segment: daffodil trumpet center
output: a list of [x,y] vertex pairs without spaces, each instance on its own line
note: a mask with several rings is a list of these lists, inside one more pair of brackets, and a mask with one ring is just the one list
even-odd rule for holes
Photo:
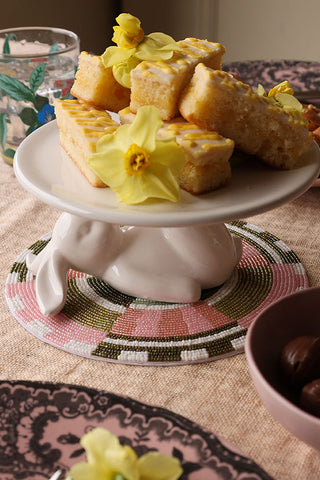
[[125,169],[129,176],[135,175],[138,176],[142,175],[145,169],[150,163],[149,158],[150,160],[150,154],[145,150],[139,146],[135,144],[131,144],[129,148],[125,154]]
[[139,28],[138,32],[135,34],[131,33],[120,27],[116,26],[114,28],[114,35],[112,39],[119,47],[125,49],[129,49],[137,46],[144,38],[144,32],[142,28]]

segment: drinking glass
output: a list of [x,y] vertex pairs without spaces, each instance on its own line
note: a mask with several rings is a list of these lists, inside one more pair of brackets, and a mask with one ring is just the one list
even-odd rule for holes
[[16,149],[24,138],[40,126],[55,118],[53,103],[55,99],[70,98],[70,89],[73,83],[80,49],[80,42],[78,36],[73,32],[59,28],[43,27],[23,27],[0,30],[0,149],[3,159],[12,165]]

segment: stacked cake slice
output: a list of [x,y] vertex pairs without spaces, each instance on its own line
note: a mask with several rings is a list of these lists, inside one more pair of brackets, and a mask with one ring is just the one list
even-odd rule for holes
[[178,42],[180,49],[178,52],[174,52],[173,57],[169,60],[163,61],[142,61],[131,73],[131,89],[130,108],[132,112],[136,113],[139,107],[146,105],[153,105],[157,107],[163,120],[169,120],[179,115],[178,106],[178,101],[182,91],[191,79],[197,64],[202,63],[212,68],[217,69],[221,68],[222,59],[225,49],[221,44],[193,38],[186,38],[185,40]]
[[60,134],[60,144],[74,162],[91,185],[95,187],[105,187],[105,185],[96,174],[88,165],[88,159],[90,155],[96,151],[96,143],[102,136],[108,133],[113,133],[118,127],[118,123],[114,121],[108,113],[102,110],[98,110],[91,106],[75,100],[56,100],[55,105],[55,111]]
[[180,111],[184,118],[206,129],[215,130],[228,137],[232,138],[239,149],[251,155],[255,155],[270,166],[282,169],[290,169],[296,167],[301,154],[311,142],[312,138],[302,118],[300,119],[281,108],[271,103],[269,99],[259,95],[248,86],[225,72],[213,70],[200,63],[196,68],[192,79],[181,96],[179,105]]

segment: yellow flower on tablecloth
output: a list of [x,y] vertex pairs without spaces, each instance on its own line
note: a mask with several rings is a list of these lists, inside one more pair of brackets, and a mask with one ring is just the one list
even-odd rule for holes
[[122,202],[128,204],[136,204],[141,203],[150,198],[166,199],[175,202],[179,200],[181,194],[178,180],[185,163],[185,155],[176,142],[175,137],[157,138],[157,134],[163,123],[157,108],[153,106],[143,106],[138,110],[134,123],[122,125],[112,134],[106,134],[98,141],[95,154],[90,155],[89,164],[103,182],[116,192],[118,199]]
[[73,465],[68,474],[75,480],[113,480],[117,479],[122,480],[178,480],[182,473],[182,469],[179,461],[175,458],[167,456],[157,452],[151,452],[144,455],[139,458],[131,447],[121,445],[117,437],[107,430],[102,428],[98,427],[83,436],[80,442],[86,452],[87,458],[87,462],[83,462]]
[[114,34],[112,40],[118,45],[108,47],[101,57],[103,63],[106,68],[113,67],[113,74],[118,83],[128,88],[131,86],[130,75],[131,70],[137,66],[137,64],[144,60],[166,60],[171,58],[174,51],[179,50],[179,46],[171,36],[158,32],[145,35],[143,30],[140,26],[140,19],[129,14],[122,13],[115,19],[119,25],[114,27]]

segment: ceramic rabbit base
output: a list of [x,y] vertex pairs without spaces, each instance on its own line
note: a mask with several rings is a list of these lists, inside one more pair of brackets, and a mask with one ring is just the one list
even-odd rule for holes
[[39,255],[51,240],[52,232],[47,233],[24,249],[14,261],[6,279],[5,296],[10,310],[21,326],[37,339],[70,353],[91,359],[126,364],[152,365],[156,366],[184,364],[212,361],[243,352],[246,330],[262,309],[286,295],[307,287],[309,283],[305,270],[298,257],[281,239],[255,225],[241,221],[226,222],[226,226],[232,235],[241,238],[243,250],[240,261],[228,279],[220,286],[203,290],[199,301],[191,303],[171,303],[154,301],[124,294],[99,278],[71,269],[67,273],[68,291],[64,309],[56,315],[43,315],[40,311],[35,292],[36,278],[26,266],[26,259],[29,254]]
[[242,252],[241,238],[232,236],[224,224],[216,224],[196,226],[163,228],[122,226],[89,219],[68,213],[62,213],[55,225],[50,242],[39,255],[28,254],[27,266],[36,277],[36,295],[40,310],[45,315],[54,315],[61,311],[65,303],[67,290],[67,273],[70,268],[99,277],[118,290],[130,295],[159,301],[179,303],[192,303],[200,299],[201,290],[221,285],[228,279],[240,260]]

